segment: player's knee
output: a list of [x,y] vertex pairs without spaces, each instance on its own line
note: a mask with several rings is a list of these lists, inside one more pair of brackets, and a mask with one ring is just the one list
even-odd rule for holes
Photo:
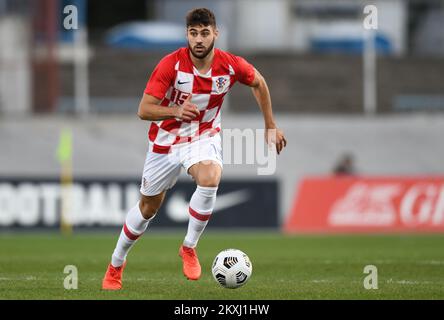
[[160,203],[154,202],[155,201],[150,201],[145,199],[141,199],[139,203],[139,207],[143,217],[146,219],[150,219],[155,216],[160,207]]
[[204,175],[201,175],[199,178],[198,184],[203,187],[218,187],[220,180],[220,173],[216,172],[211,172]]

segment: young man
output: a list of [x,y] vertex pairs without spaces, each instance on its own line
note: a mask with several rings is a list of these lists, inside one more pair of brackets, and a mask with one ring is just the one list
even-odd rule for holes
[[104,290],[119,290],[122,286],[122,275],[126,262],[126,256],[138,238],[142,235],[162,204],[167,190],[174,186],[183,167],[190,176],[196,181],[197,187],[191,198],[189,208],[189,223],[187,233],[179,251],[183,264],[183,273],[189,280],[198,280],[201,274],[201,269],[195,248],[210,218],[216,199],[216,194],[221,177],[222,165],[220,130],[220,110],[226,93],[238,81],[252,88],[253,93],[263,113],[266,129],[273,129],[273,135],[266,134],[266,142],[275,144],[278,155],[287,144],[282,131],[277,128],[273,118],[270,95],[265,80],[256,69],[242,58],[214,48],[215,40],[219,37],[214,15],[209,9],[201,8],[190,11],[186,17],[188,48],[181,48],[163,58],[152,73],[139,106],[138,115],[142,120],[152,121],[149,131],[149,146],[142,177],[140,201],[129,211],[102,284]]

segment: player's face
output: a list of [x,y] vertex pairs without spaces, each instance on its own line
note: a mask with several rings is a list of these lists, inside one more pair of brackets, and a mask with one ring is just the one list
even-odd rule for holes
[[199,59],[203,59],[211,52],[214,47],[215,40],[217,39],[218,33],[217,29],[211,26],[190,26],[187,30],[187,35],[188,45],[191,52],[194,57]]

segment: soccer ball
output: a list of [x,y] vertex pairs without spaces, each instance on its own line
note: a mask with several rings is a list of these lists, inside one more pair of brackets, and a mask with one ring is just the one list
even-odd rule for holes
[[222,251],[216,256],[212,265],[212,271],[213,277],[222,287],[233,289],[243,286],[249,279],[252,273],[252,264],[248,256],[243,252],[237,249],[227,249]]

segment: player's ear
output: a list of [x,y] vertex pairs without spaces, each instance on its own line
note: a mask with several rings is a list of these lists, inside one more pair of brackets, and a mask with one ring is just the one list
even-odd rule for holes
[[219,36],[219,29],[217,27],[213,27],[214,29],[215,40],[217,40],[218,36]]

